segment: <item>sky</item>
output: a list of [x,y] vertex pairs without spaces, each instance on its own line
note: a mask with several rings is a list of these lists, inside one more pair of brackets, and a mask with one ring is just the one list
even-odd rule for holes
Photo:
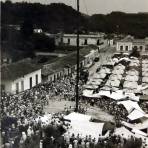
[[[144,12],[148,12],[148,0],[80,0],[80,11],[83,13],[90,15],[95,14],[99,14],[99,13],[104,14],[111,13],[109,12],[115,11],[119,11],[131,13]],[[10,0],[13,2],[19,2],[23,1],[32,2],[39,2],[44,4],[57,3],[64,3],[71,6],[76,9],[76,0]]]

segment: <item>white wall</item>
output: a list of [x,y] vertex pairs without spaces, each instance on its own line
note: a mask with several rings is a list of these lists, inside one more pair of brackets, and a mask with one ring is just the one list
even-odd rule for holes
[[36,84],[36,75],[38,75],[38,83],[41,83],[41,70],[42,69],[38,70],[26,75],[23,76],[25,77],[21,77],[13,81],[4,81],[3,83],[5,86],[5,91],[8,92],[15,94],[16,92],[16,83],[18,83],[19,88],[19,92],[23,91],[21,87],[21,81],[25,82],[24,83],[24,90],[30,89],[30,77],[32,77],[32,86],[33,88]]
[[[97,45],[97,42],[99,38],[93,38],[89,37],[87,38],[80,37],[79,41],[79,45],[82,46],[86,46],[84,45],[85,41],[86,38],[87,41],[87,45],[94,44],[92,45]],[[63,37],[63,43],[68,45],[75,46],[77,45],[76,37]],[[70,39],[70,44],[68,44],[68,39]]]
[[118,51],[120,51],[122,50],[120,50],[120,46],[123,46],[123,50],[121,51],[124,51],[126,51],[126,46],[128,46],[128,51],[131,51],[132,49],[132,45],[133,47],[132,42],[117,42],[116,49]]
[[1,83],[1,85],[4,85],[5,89],[5,91],[10,92],[12,91],[12,83],[14,82],[7,80],[2,80]]

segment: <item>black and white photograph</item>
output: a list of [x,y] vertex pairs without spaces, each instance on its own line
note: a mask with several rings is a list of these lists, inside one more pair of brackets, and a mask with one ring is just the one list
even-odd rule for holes
[[1,59],[0,70],[0,148],[148,148],[148,0],[0,0],[0,9],[1,13],[0,20],[0,55]]

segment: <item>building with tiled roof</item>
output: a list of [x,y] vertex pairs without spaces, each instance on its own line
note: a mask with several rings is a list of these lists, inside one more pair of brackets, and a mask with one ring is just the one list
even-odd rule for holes
[[146,51],[147,49],[146,43],[146,39],[134,39],[133,37],[129,36],[127,36],[127,37],[117,42],[116,46],[116,50],[122,52],[127,52],[132,51],[133,47],[134,48],[140,51]]
[[38,66],[34,64],[32,64],[28,61],[23,61],[15,63],[14,63],[7,65],[2,66],[1,69],[1,86],[3,91],[11,93],[13,94],[18,93],[31,88],[38,84],[39,83],[41,83],[41,67]]

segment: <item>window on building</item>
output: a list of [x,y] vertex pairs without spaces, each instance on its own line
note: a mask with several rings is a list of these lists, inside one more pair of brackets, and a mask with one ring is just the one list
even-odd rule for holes
[[134,46],[134,49],[137,50],[138,49],[137,46]]
[[21,81],[21,91],[24,91],[24,81]]
[[29,78],[30,84],[30,88],[32,88],[32,77]]
[[36,74],[35,78],[36,76],[36,86],[38,83],[38,74]]
[[89,44],[87,43],[87,39],[84,40],[84,45],[85,45]]
[[127,47],[126,45],[125,50],[128,51],[128,46]]
[[140,46],[140,50],[143,50],[143,46]]
[[20,92],[19,91],[19,83],[16,83],[16,93]]
[[120,51],[123,51],[123,46],[120,46]]
[[54,81],[56,81],[56,75],[54,75]]
[[70,43],[70,38],[68,38],[68,46]]

